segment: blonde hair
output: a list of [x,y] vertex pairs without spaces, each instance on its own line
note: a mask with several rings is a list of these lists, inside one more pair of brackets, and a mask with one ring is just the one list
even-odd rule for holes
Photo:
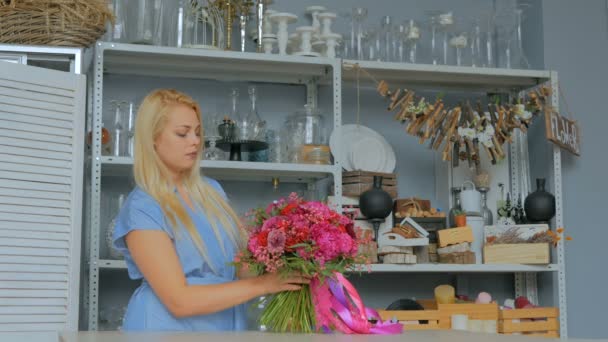
[[[179,235],[179,224],[183,225],[189,234],[203,258],[214,272],[217,272],[214,266],[210,261],[204,242],[201,237],[186,209],[180,202],[178,193],[174,191],[174,186],[171,182],[169,169],[161,160],[154,147],[154,143],[165,127],[172,109],[177,105],[183,105],[194,110],[201,124],[201,136],[203,131],[200,106],[190,97],[178,91],[170,89],[158,89],[147,95],[141,104],[136,117],[134,140],[134,176],[136,184],[157,201],[168,219],[175,236]],[[244,242],[241,232],[239,218],[220,193],[213,188],[209,183],[203,180],[199,167],[204,143],[200,143],[194,168],[184,172],[183,183],[193,202],[201,207],[205,212],[223,252],[226,252],[220,232],[220,224],[227,233],[232,243],[242,249]]]

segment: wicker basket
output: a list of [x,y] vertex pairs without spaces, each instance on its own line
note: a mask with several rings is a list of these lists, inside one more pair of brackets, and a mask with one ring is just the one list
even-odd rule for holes
[[113,16],[107,5],[105,0],[0,0],[0,43],[35,45],[67,46],[86,47],[92,44],[105,33],[105,26],[107,22],[113,20]]

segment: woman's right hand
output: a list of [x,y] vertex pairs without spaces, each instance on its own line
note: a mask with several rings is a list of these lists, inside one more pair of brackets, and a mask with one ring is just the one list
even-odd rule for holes
[[296,291],[301,289],[303,284],[310,284],[311,277],[298,272],[293,272],[286,276],[277,272],[275,273],[269,273],[259,276],[258,279],[264,288],[264,292],[268,294],[272,294],[285,291]]

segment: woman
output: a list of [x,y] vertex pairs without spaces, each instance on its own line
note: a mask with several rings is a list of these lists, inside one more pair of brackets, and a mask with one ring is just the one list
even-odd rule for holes
[[132,279],[142,279],[142,284],[131,297],[123,323],[124,331],[147,330],[219,331],[244,329],[244,310],[242,304],[254,298],[267,294],[299,289],[310,280],[297,274],[283,279],[275,274],[266,274],[258,277],[237,276],[233,266],[228,265],[245,242],[237,215],[227,203],[226,195],[216,181],[201,177],[199,165],[203,146],[201,139],[202,131],[199,106],[192,98],[174,90],[155,90],[144,99],[137,114],[134,147],[134,175],[137,186],[128,196],[117,218],[113,238],[115,247],[123,253]]

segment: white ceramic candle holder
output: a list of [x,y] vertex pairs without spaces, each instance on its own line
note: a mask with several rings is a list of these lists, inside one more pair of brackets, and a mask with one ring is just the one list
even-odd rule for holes
[[337,16],[336,13],[328,12],[323,12],[318,15],[318,17],[322,25],[322,28],[321,35],[328,35],[332,33],[331,31],[331,27],[333,20],[335,20]]
[[287,24],[293,23],[297,21],[298,16],[290,13],[274,13],[270,15],[270,19],[278,24],[277,39],[278,39],[279,53],[281,55],[287,55],[286,51],[288,40],[288,35]]
[[318,56],[321,54],[312,51],[312,46],[311,44],[312,36],[315,31],[314,27],[310,26],[303,26],[296,28],[296,32],[300,35],[300,51],[295,55],[310,56]]
[[313,40],[312,44],[311,42],[313,52],[316,52],[322,54],[320,55],[325,55],[326,51],[326,43],[324,40],[318,39],[320,40]]
[[287,49],[288,54],[293,54],[299,51],[300,43],[301,42],[300,35],[300,34],[295,32],[290,34],[289,33],[289,38],[288,42]]
[[342,35],[341,35],[337,33],[331,33],[326,35],[322,35],[322,39],[326,42],[326,49],[325,56],[329,58],[335,58],[336,56],[336,47],[339,42],[342,38]]
[[310,6],[306,8],[306,13],[311,15],[312,19],[312,25],[315,29],[315,34],[320,36],[321,32],[321,24],[319,20],[318,15],[322,12],[326,11],[326,8],[323,6]]
[[277,37],[275,34],[269,33],[271,34],[264,34],[262,40],[263,47],[264,51],[264,53],[268,54],[272,54],[274,47],[274,46],[277,42]]
[[263,34],[273,34],[273,28],[272,21],[269,17],[273,14],[278,12],[277,11],[269,9],[264,12],[265,13],[263,22],[263,26],[262,30]]

